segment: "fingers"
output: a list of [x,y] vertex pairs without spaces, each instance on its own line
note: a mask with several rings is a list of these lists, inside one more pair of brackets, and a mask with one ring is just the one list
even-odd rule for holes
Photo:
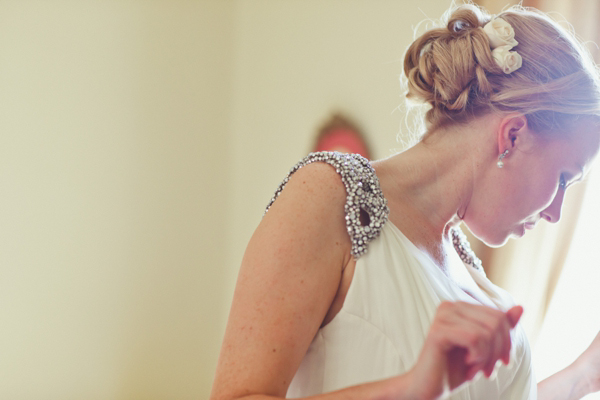
[[523,307],[519,306],[514,306],[506,312],[506,314],[510,322],[512,328],[514,328],[517,324],[522,315],[523,311]]
[[[469,304],[469,306],[461,308],[458,310],[465,319],[469,319],[491,332],[492,338],[492,360],[500,359],[506,364],[508,364],[511,345],[510,331],[511,327],[507,317],[503,312],[492,308]],[[493,370],[494,365],[487,365]]]
[[[475,324],[470,325],[470,321],[463,321],[463,329],[458,328],[456,325],[439,324],[430,331],[430,337],[433,337],[440,346],[433,346],[438,348],[434,353],[438,354],[438,361],[435,362],[436,365],[446,365],[445,372],[441,374],[447,376],[449,387],[453,389],[459,386],[467,380],[472,378],[478,370],[482,370],[485,361],[489,356],[489,346],[480,338],[486,335],[484,329]],[[468,358],[474,360],[472,364],[478,367],[474,369],[474,373],[467,377],[471,364],[464,361]]]
[[461,322],[461,326],[454,325],[445,327],[444,338],[447,342],[447,347],[450,352],[454,347],[459,347],[467,350],[463,361],[466,365],[481,364],[493,356],[492,346],[488,343],[491,336],[487,330],[479,325],[467,320]]
[[516,306],[505,312],[486,306],[464,302],[443,302],[438,307],[422,350],[416,363],[411,370],[413,386],[417,391],[426,388],[437,396],[447,388],[453,389],[474,378],[479,371],[483,371],[487,377],[491,375],[498,360],[502,360],[508,364],[511,345],[510,330],[516,326],[523,312],[522,307]]
[[454,361],[454,368],[462,368],[464,379],[469,381],[481,369],[488,378],[493,373],[497,360],[502,360],[505,364],[509,363],[511,344],[510,330],[516,326],[523,312],[523,308],[517,305],[506,312],[504,312],[485,306],[468,303],[458,302],[456,303],[442,303],[436,315],[437,324],[431,326],[442,331],[442,340],[440,341],[446,354],[450,354],[450,350],[455,347],[466,349],[462,362],[462,366]]

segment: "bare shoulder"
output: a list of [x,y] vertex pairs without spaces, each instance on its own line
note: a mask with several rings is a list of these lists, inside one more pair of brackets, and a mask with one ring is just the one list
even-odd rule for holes
[[341,274],[343,267],[350,259],[352,245],[346,229],[344,206],[346,201],[346,189],[334,167],[324,163],[318,162],[306,165],[291,175],[285,187],[263,218],[256,230],[246,251],[245,259],[252,257],[255,251],[260,252],[260,257],[264,257],[265,252],[272,252],[271,256],[278,261],[278,265],[288,265],[291,270],[302,264],[306,264],[306,268],[327,268]]
[[[320,229],[331,227],[332,221],[338,228],[344,226],[344,208],[347,193],[339,174],[332,166],[322,162],[316,162],[304,166],[291,175],[283,190],[266,214],[264,220],[269,221],[274,214],[277,219],[282,217],[293,218],[297,216],[308,217],[308,222],[315,222]],[[315,221],[312,216],[326,217],[327,221]]]
[[346,189],[335,169],[324,163],[316,162],[304,166],[291,175],[285,187],[265,215],[251,238],[242,261],[213,388],[212,399],[231,399],[252,393],[262,393],[284,397],[291,380],[330,307],[340,284],[344,264],[350,259],[351,243],[345,226],[344,207],[346,199]]

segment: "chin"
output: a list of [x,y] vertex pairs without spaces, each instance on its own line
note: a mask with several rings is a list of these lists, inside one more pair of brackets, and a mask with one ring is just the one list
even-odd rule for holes
[[482,238],[479,239],[489,247],[496,248],[504,246],[508,241],[509,237],[505,237],[498,240],[493,240],[495,241],[490,240],[486,240]]
[[510,234],[500,235],[496,232],[491,232],[479,231],[469,228],[469,225],[464,224],[474,236],[485,244],[489,247],[496,248],[501,247],[507,243],[509,238],[510,238]]

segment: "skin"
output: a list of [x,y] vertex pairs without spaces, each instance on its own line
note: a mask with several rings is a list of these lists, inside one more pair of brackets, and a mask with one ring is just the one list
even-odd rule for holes
[[[565,189],[585,172],[598,150],[599,140],[597,131],[585,125],[569,136],[546,138],[529,130],[525,116],[517,114],[492,114],[472,120],[469,124],[440,129],[409,150],[373,164],[390,208],[390,221],[433,260],[448,276],[482,304],[444,302],[438,308],[416,366],[403,375],[312,397],[316,399],[435,399],[448,387],[452,389],[469,380],[480,370],[489,376],[498,359],[507,363],[511,344],[509,332],[518,322],[523,308],[516,306],[505,312],[486,305],[485,299],[451,246],[449,230],[463,219],[473,233],[490,245],[501,245],[512,236],[520,236],[526,223],[534,224],[542,218],[552,222],[558,222]],[[329,165],[317,163],[305,167],[296,172],[253,234],[243,259],[210,399],[277,399],[283,397],[316,332],[335,317],[342,305],[352,278],[355,263],[350,256],[351,242],[346,232],[344,217],[345,190],[337,174]],[[596,339],[576,364],[540,384],[540,399],[564,392],[567,399],[597,389],[600,378],[600,339]],[[508,149],[503,170],[496,167],[497,156]]]

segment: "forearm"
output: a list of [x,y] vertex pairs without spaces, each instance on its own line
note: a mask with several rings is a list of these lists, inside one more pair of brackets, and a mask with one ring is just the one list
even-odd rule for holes
[[[301,400],[430,400],[425,397],[412,392],[410,382],[411,378],[410,373],[383,380],[359,385],[331,392],[303,398]],[[283,397],[272,396],[268,395],[257,394],[255,395],[249,395],[241,397],[237,397],[233,400],[281,400]]]
[[564,369],[542,381],[538,385],[538,400],[574,400],[579,399],[590,393],[589,384],[585,377],[586,375],[580,362],[577,360]]

